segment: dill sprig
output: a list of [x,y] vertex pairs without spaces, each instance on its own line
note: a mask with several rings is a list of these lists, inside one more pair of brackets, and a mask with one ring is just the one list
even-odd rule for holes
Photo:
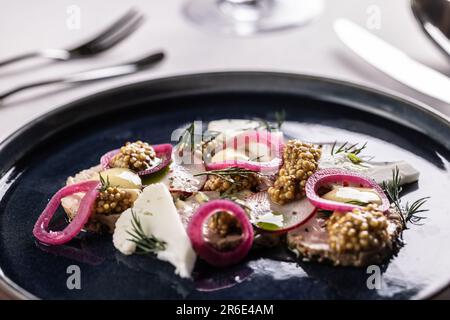
[[403,189],[401,185],[401,179],[398,167],[395,167],[392,172],[392,181],[389,182],[385,181],[381,184],[384,190],[392,203],[399,212],[402,221],[403,229],[407,229],[407,223],[409,222],[416,225],[422,225],[421,221],[427,218],[418,214],[430,210],[421,208],[430,197],[424,197],[417,200],[410,204],[408,201],[405,205],[403,205],[400,198],[400,194]]
[[268,120],[261,118],[255,118],[255,120],[259,122],[262,127],[269,131],[274,130],[280,130],[282,125],[284,122],[286,118],[286,112],[284,109],[281,111],[276,111],[271,118],[275,118],[275,124],[270,123]]
[[138,249],[137,253],[146,254],[150,253],[154,253],[165,249],[166,243],[163,241],[158,239],[152,235],[148,236],[144,231],[142,227],[141,223],[135,212],[131,210],[132,217],[131,221],[131,225],[132,231],[126,231],[132,237],[128,240],[135,243]]
[[231,177],[234,176],[238,176],[242,178],[247,178],[252,175],[256,174],[260,174],[256,171],[237,167],[230,167],[225,169],[213,170],[207,171],[195,174],[194,176],[212,175],[220,178],[231,183],[232,184],[237,184],[238,182]]
[[318,218],[329,219],[333,213],[335,211],[330,210],[326,210],[320,209],[318,210],[317,211],[317,216]]
[[203,134],[202,135],[202,145],[205,146],[209,143],[215,140],[221,133],[217,131],[212,131],[208,130]]
[[268,120],[261,118],[254,118],[255,121],[259,122],[259,126],[269,131],[271,130],[278,129],[272,125]]
[[360,164],[364,161],[361,157],[357,156],[366,148],[367,144],[367,142],[366,142],[362,145],[360,147],[358,143],[356,143],[351,145],[347,142],[344,143],[338,147],[337,146],[337,142],[334,142],[334,143],[331,150],[331,155],[336,155],[342,153],[344,153],[346,156],[352,163],[356,164]]
[[101,183],[100,187],[98,189],[99,192],[103,192],[107,190],[111,185],[110,182],[109,177],[107,174],[106,179],[100,174],[99,175],[100,183]]
[[286,118],[286,111],[283,109],[284,110],[275,112],[275,118],[277,126],[277,129],[280,130],[282,125],[284,122]]
[[177,143],[178,148],[178,152],[183,150],[185,146],[190,145],[190,149],[191,153],[194,153],[195,145],[195,124],[193,121],[185,130],[180,137]]
[[226,199],[230,200],[234,202],[243,208],[249,215],[252,209],[247,205],[246,201],[245,201],[239,197],[238,193],[231,193],[227,191],[226,191],[222,193],[221,193],[219,198],[222,199]]
[[196,140],[196,126],[195,122],[190,123],[181,135],[177,143],[176,149],[179,155],[182,156],[186,147],[189,147],[189,154],[193,155],[197,151],[201,151],[203,159],[206,157],[208,145],[216,139],[221,133],[217,131],[207,131],[199,133],[200,138]]
[[254,158],[250,159],[250,161],[254,162],[258,162],[260,159],[264,157],[264,155],[259,155],[261,156],[258,156]]
[[365,142],[362,146],[358,147],[359,143],[356,143],[351,145],[347,142],[341,145],[336,149],[337,143],[335,141],[332,147],[331,154],[333,155],[341,153],[352,153],[356,155],[360,154],[366,147],[367,146],[367,142]]

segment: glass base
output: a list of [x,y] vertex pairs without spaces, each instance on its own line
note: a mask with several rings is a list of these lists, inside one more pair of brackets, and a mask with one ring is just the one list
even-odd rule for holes
[[289,28],[298,27],[306,24],[322,13],[324,5],[322,0],[191,0],[184,6],[184,12],[188,19],[197,24],[207,29],[222,33],[243,36],[275,31]]

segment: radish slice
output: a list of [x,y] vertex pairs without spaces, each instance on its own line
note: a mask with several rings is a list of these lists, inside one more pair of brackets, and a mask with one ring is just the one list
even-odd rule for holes
[[[172,144],[161,144],[159,145],[153,145],[154,151],[155,149],[156,157],[161,160],[158,164],[148,169],[137,172],[138,176],[143,176],[151,174],[156,172],[166,167],[171,163],[172,159],[171,157],[172,153]],[[104,169],[109,169],[110,167],[109,163],[112,158],[118,153],[119,153],[120,149],[116,149],[108,152],[101,157],[100,162]]]
[[164,178],[162,182],[166,185],[171,192],[191,193],[196,192],[202,189],[206,181],[207,177],[206,175],[196,176],[197,174],[205,172],[205,166],[203,160],[198,156],[195,157],[192,164],[188,164],[178,163],[176,155],[173,155],[174,161],[170,165],[168,174]]
[[[87,222],[93,210],[94,203],[98,195],[100,182],[96,181],[88,181],[77,184],[75,184],[64,187],[57,192],[51,199],[44,210],[39,217],[35,224],[33,231],[33,235],[42,243],[52,245],[58,245],[63,244],[71,240],[77,236]],[[62,198],[72,195],[81,192],[86,193],[80,202],[80,204],[76,215],[65,229],[61,231],[47,231],[49,223],[56,212],[58,208]]]
[[[198,193],[194,193],[194,194],[189,196],[186,200],[179,200],[175,202],[176,207],[181,220],[184,227],[187,228],[192,217],[196,212],[202,203],[198,201]],[[207,197],[207,201],[216,199],[220,199],[220,193],[215,191],[202,191],[202,194]]]
[[138,172],[138,176],[143,176],[151,174],[157,172],[162,169],[164,168],[171,163],[172,159],[171,157],[172,153],[172,145],[170,144],[161,144],[159,145],[154,145],[153,147],[155,151],[156,155],[156,157],[160,159],[160,163],[155,166],[145,170]]
[[258,172],[276,173],[282,164],[283,139],[280,133],[274,133],[267,131],[247,131],[234,137],[225,143],[224,149],[229,148],[239,151],[243,151],[251,145],[249,144],[258,143],[267,146],[270,151],[270,155],[274,157],[272,160],[265,162],[261,162],[249,160],[235,159],[227,161],[208,163],[206,166],[208,170],[219,170],[231,167],[237,167]]
[[245,205],[250,211],[251,221],[255,227],[262,230],[275,233],[285,233],[305,223],[314,216],[314,213],[316,209],[307,198],[294,201],[284,205],[279,205],[271,201],[267,192],[260,192],[245,198]]
[[356,208],[362,208],[362,207],[354,204],[344,203],[323,199],[317,193],[320,187],[335,184],[344,185],[342,186],[352,185],[365,188],[371,188],[375,190],[380,198],[381,198],[382,204],[378,206],[378,210],[382,212],[386,211],[390,205],[389,201],[380,186],[372,179],[363,175],[353,172],[337,169],[325,169],[315,172],[308,180],[305,187],[306,196],[313,205],[321,209],[334,211],[345,212],[351,211]]
[[[210,264],[219,267],[223,267],[237,263],[245,257],[252,246],[254,234],[253,233],[253,228],[245,212],[240,206],[233,202],[228,200],[213,200],[201,206],[191,220],[187,228],[188,235],[191,240],[194,249],[200,257]],[[219,212],[226,212],[232,214],[240,223],[242,234],[242,238],[239,244],[235,247],[226,251],[220,251],[207,242],[204,234],[205,224],[208,223],[209,218]]]

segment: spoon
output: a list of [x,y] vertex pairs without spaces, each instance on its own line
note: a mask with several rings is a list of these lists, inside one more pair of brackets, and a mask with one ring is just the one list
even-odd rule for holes
[[450,58],[450,1],[446,0],[411,0],[411,7],[415,17],[429,38]]

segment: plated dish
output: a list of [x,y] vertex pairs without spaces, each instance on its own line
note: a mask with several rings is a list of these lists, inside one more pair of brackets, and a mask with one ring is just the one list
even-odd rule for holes
[[[293,252],[299,259],[341,266],[365,267],[386,262],[401,246],[401,235],[410,223],[420,224],[425,218],[427,196],[406,204],[401,201],[402,185],[418,182],[420,173],[406,161],[387,162],[373,161],[383,155],[364,155],[368,142],[331,142],[313,143],[285,137],[282,130],[285,115],[283,111],[276,113],[277,123],[264,119],[224,119],[212,121],[204,125],[199,120],[175,130],[171,137],[178,140],[175,146],[169,143],[152,145],[146,141],[127,142],[118,148],[107,152],[91,166],[68,178],[65,186],[55,193],[35,223],[33,235],[40,243],[52,246],[66,244],[84,232],[91,232],[99,235],[111,233],[113,246],[123,254],[154,254],[159,259],[173,265],[176,275],[191,279],[196,260],[200,259],[214,267],[228,267],[243,261],[252,249],[264,253],[264,249],[282,246]],[[69,222],[62,230],[55,231],[48,227],[61,202]]]
[[[447,122],[422,106],[366,89],[330,80],[293,75],[260,73],[225,73],[188,76],[144,82],[84,99],[46,115],[22,129],[0,146],[0,285],[23,297],[54,298],[102,298],[263,299],[358,298],[373,299],[426,297],[447,286],[449,259],[443,254],[449,235],[450,215],[446,205],[446,191],[450,185],[448,177],[449,151],[449,127]],[[403,230],[401,219],[388,219],[394,233],[372,233],[384,241],[386,250],[377,249],[370,254],[331,254],[330,235],[335,236],[343,229],[328,230],[316,217],[307,214],[312,203],[319,201],[320,219],[329,220],[331,200],[333,206],[359,205],[336,200],[331,188],[337,178],[362,183],[363,193],[383,209],[383,193],[391,206],[393,202],[384,190],[383,181],[391,182],[398,167],[401,180],[401,207],[429,196],[416,214],[427,219],[406,224],[408,230]],[[35,238],[32,231],[40,215],[60,189],[71,183],[60,196],[65,199],[92,167],[98,171],[98,178],[85,181],[78,191],[95,195],[95,208],[101,208],[97,194],[119,194],[115,208],[133,204],[126,212],[95,213],[96,219],[88,219],[80,231],[73,227],[67,230],[78,235],[66,243],[45,244]],[[268,153],[257,147],[258,157],[250,156],[250,144],[245,152],[225,151],[211,162],[220,151],[206,152],[204,162],[189,164],[176,151],[182,143],[178,141],[195,120],[196,137],[206,136],[209,127],[227,123],[231,118],[252,127],[243,131],[250,141],[261,140],[263,146],[272,145],[267,159],[257,158]],[[293,177],[294,199],[289,199],[289,184],[278,183],[278,188],[285,187],[284,198],[272,200],[268,190],[274,187],[284,165],[284,149],[308,149],[318,166],[310,176],[317,177],[311,189],[306,190],[309,178]],[[150,170],[160,167],[160,171],[139,176],[140,171],[127,168],[103,168],[101,159],[111,161],[121,147],[135,147],[138,140],[154,158]],[[239,222],[225,238],[207,237],[199,229],[218,206],[225,212],[232,212],[239,218],[221,217],[226,223]],[[66,199],[58,209],[45,231],[62,231],[76,219],[78,211]],[[132,221],[139,222],[152,247],[148,255],[132,245]],[[67,289],[67,267],[80,266],[82,290]],[[226,192],[232,183],[222,181],[223,172],[247,177],[231,193],[248,194],[240,200]],[[367,265],[375,263],[382,275],[381,288],[367,288]],[[246,167],[220,167],[216,160],[239,159]],[[227,249],[240,247],[228,259],[219,249],[219,260],[211,248]],[[145,204],[147,200],[173,214],[158,216],[158,211]],[[319,224],[318,232],[297,232],[315,221]],[[367,164],[383,168],[381,178],[366,168]],[[285,110],[285,116],[279,131],[276,113]],[[340,158],[351,169],[331,164],[334,158]],[[114,177],[121,170],[129,177],[119,183]],[[305,235],[326,235],[315,243]],[[234,137],[237,131],[227,124],[228,136]],[[181,179],[167,179],[176,165],[176,177]],[[177,253],[166,250],[176,242]],[[342,243],[354,243],[353,238],[344,238]],[[174,243],[167,234],[180,236]],[[114,235],[119,224],[124,232]],[[212,170],[218,170],[216,178],[210,176]],[[383,216],[370,212],[370,218]],[[267,203],[273,212],[267,215]],[[172,147],[171,158],[165,156]],[[183,187],[186,192],[173,192]],[[270,192],[276,196],[277,187]],[[316,163],[309,161],[308,168]]]

